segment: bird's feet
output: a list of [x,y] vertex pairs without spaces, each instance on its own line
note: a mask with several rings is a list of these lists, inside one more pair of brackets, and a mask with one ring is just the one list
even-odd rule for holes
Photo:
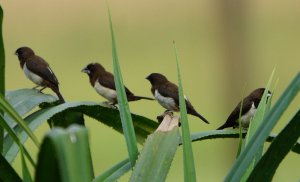
[[115,109],[119,108],[115,105],[116,104],[108,101],[104,101],[106,102],[102,102],[102,106],[103,105],[110,108]]
[[168,110],[167,109],[164,113],[158,116],[157,115],[157,120],[160,124],[161,123],[166,115],[170,115],[172,117],[173,116],[173,112]]

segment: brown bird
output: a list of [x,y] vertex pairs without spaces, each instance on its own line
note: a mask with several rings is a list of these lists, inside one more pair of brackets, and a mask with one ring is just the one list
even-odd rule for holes
[[[117,98],[117,94],[115,85],[114,76],[113,74],[105,70],[104,68],[101,64],[97,63],[91,63],[81,70],[89,76],[90,83],[97,93],[108,100],[110,104],[114,105],[118,103]],[[146,97],[140,96],[136,96],[126,87],[125,86],[125,90],[128,101],[135,101],[143,99],[150,100],[154,100],[154,99]]]
[[[258,106],[260,102],[262,97],[265,90],[265,88],[258,88],[253,91],[246,97],[243,100],[242,110],[241,117],[241,123],[243,128],[248,128],[251,120],[254,116],[256,112]],[[242,101],[240,101],[235,108],[231,113],[228,118],[226,122],[216,130],[220,130],[226,128],[231,127],[235,128],[239,126],[239,121],[238,121],[241,108],[241,103]],[[271,92],[269,90],[267,94],[267,99],[271,96]]]
[[[179,110],[179,94],[177,85],[176,85],[171,82],[163,75],[159,73],[153,73],[149,75],[149,76],[145,78],[150,81],[151,85],[152,85],[151,90],[152,93],[161,106],[162,106],[168,110],[166,111],[173,111],[178,112]],[[209,124],[208,120],[206,119],[196,111],[189,100],[188,100],[186,96],[185,97],[185,104],[186,102],[187,113],[195,116],[199,118],[204,122]]]
[[20,64],[20,65],[24,72],[27,78],[37,85],[38,86],[33,88],[37,88],[39,86],[44,87],[39,91],[41,91],[47,87],[48,87],[54,91],[58,97],[61,102],[65,102],[64,99],[61,94],[58,87],[59,83],[54,73],[47,62],[42,58],[36,55],[32,49],[28,47],[21,47],[17,49],[15,53],[18,57]]

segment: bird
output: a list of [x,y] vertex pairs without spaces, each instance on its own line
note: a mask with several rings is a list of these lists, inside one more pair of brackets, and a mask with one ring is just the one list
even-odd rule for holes
[[[247,129],[249,126],[251,120],[254,116],[256,112],[258,106],[262,98],[265,88],[257,88],[248,95],[248,96],[243,99],[243,101],[240,101],[235,108],[231,113],[225,123],[216,130],[221,130],[225,128],[231,127],[235,128],[239,126],[239,118],[241,107],[241,103],[243,102],[242,108],[241,119],[241,123],[243,128]],[[269,90],[267,94],[267,99],[271,96],[271,92]]]
[[37,85],[37,86],[33,88],[36,88],[40,86],[43,88],[40,91],[48,87],[54,91],[58,97],[60,101],[64,103],[65,101],[59,90],[59,83],[57,78],[47,62],[41,57],[36,55],[34,51],[31,48],[27,47],[20,47],[15,51],[15,55],[18,57],[20,64],[21,68],[24,72],[27,78]]
[[[169,111],[179,112],[179,94],[177,85],[176,85],[168,80],[165,76],[159,73],[152,73],[145,78],[151,83],[152,87],[151,86],[151,91],[153,95],[160,105],[166,109]],[[206,123],[209,124],[209,121],[197,112],[194,108],[191,103],[185,95],[185,101],[188,115],[189,114],[195,116],[199,118]]]
[[[117,104],[118,102],[117,97],[117,93],[113,74],[105,70],[105,69],[101,64],[97,63],[91,63],[81,70],[81,71],[89,76],[90,83],[93,88],[95,89],[97,93],[103,97],[108,100],[108,104],[113,105]],[[143,99],[148,100],[155,100],[152,98],[134,95],[125,85],[125,91],[127,98],[128,101],[135,101]]]

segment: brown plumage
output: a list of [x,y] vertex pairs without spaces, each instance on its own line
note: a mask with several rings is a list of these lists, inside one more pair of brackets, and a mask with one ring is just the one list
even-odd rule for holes
[[[89,77],[90,83],[95,89],[97,92],[99,94],[105,98],[112,104],[117,104],[117,96],[114,78],[113,74],[105,70],[103,66],[101,64],[97,63],[89,63],[83,70],[82,68],[82,72],[87,73]],[[126,86],[125,88],[126,95],[128,101],[135,101],[143,99],[150,100],[155,100],[153,99],[148,97],[138,96],[134,95]]]
[[[260,102],[264,92],[265,88],[258,88],[251,92],[248,96],[243,99],[243,102],[241,117],[242,126],[245,128],[247,128],[249,124],[250,121],[255,114],[256,112],[256,110]],[[225,123],[216,130],[220,130],[225,128],[232,127],[234,128],[239,126],[238,119],[239,119],[239,115],[241,108],[241,103],[242,101],[240,101],[235,108],[231,113]],[[268,97],[272,94],[270,93],[272,92],[268,91]]]
[[45,88],[47,87],[52,89],[57,95],[60,101],[65,102],[59,90],[59,83],[54,73],[47,62],[42,58],[36,55],[32,49],[28,47],[21,47],[16,50],[15,54],[17,55],[20,62],[20,65],[24,72],[27,78],[29,79],[37,85]]
[[[178,112],[179,110],[179,94],[177,85],[176,85],[168,80],[165,76],[159,73],[152,73],[145,79],[149,80],[152,86],[151,91],[154,96],[159,103],[161,105],[169,111],[174,111]],[[196,111],[189,100],[185,96],[185,100],[187,109],[187,113],[195,116],[199,118],[205,122],[209,124],[208,120],[206,119]]]

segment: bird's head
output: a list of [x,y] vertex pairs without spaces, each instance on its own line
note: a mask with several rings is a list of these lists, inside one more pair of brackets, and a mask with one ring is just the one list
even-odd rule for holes
[[145,78],[149,81],[150,81],[150,82],[152,85],[157,84],[162,84],[166,82],[167,80],[168,82],[167,78],[163,75],[159,73],[152,73]]
[[[255,90],[251,93],[252,97],[257,99],[261,100],[262,97],[265,90],[265,88],[259,88]],[[272,94],[268,89],[267,98],[267,102],[269,98],[270,98]]]
[[100,73],[105,71],[104,67],[101,64],[97,63],[91,63],[89,64],[84,68],[80,71],[87,74],[90,76],[95,75],[96,73],[100,74]]
[[19,48],[15,51],[15,56],[16,54],[21,62],[21,60],[23,61],[27,61],[25,60],[35,55],[34,51],[30,48],[28,47],[21,47]]

